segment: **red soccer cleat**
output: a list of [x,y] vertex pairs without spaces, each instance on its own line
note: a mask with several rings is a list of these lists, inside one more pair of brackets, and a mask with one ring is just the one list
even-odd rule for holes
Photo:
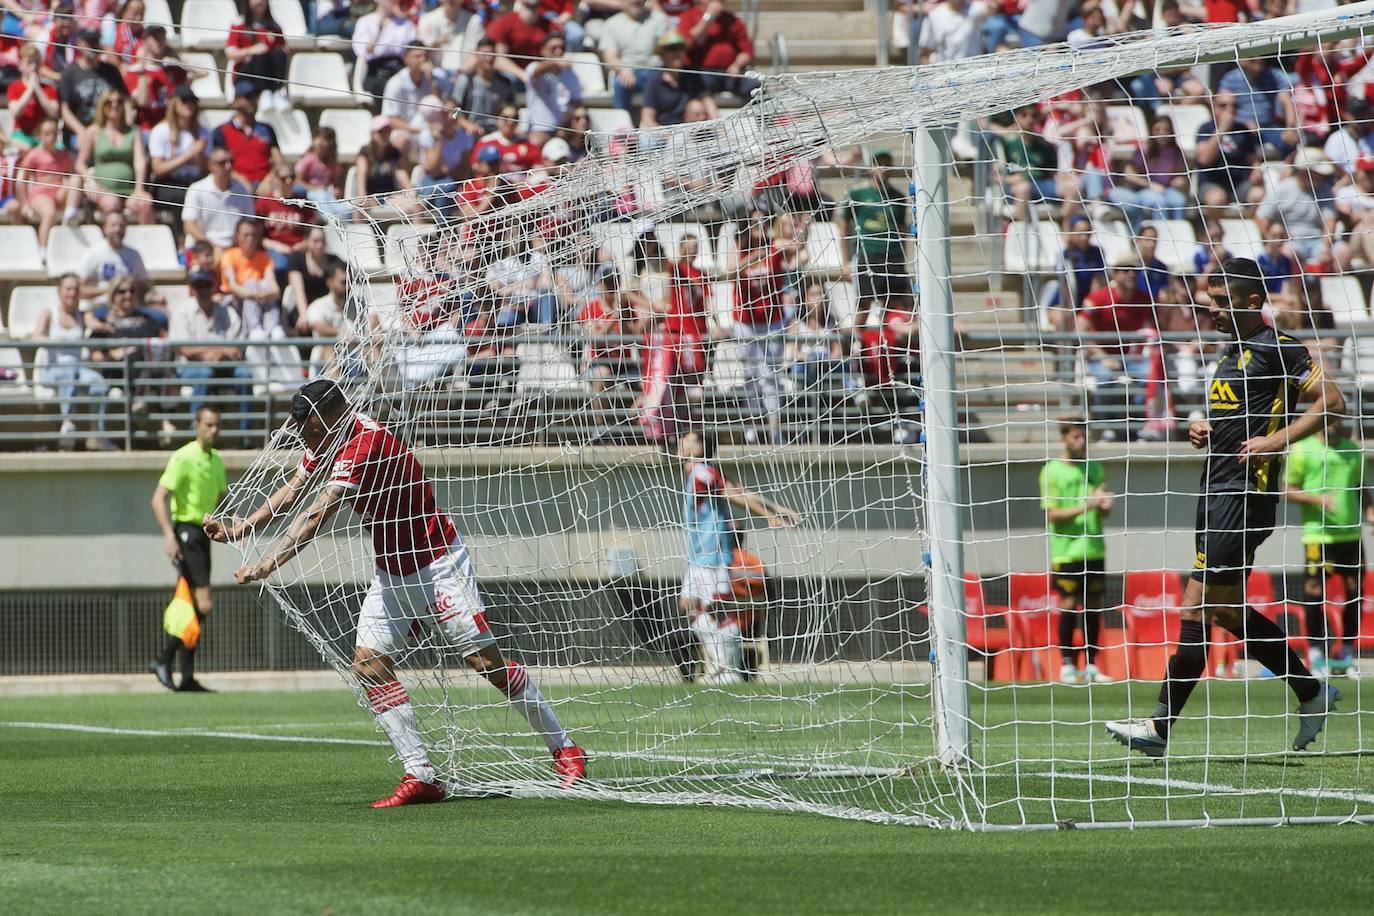
[[586,774],[586,756],[584,751],[576,745],[553,750],[554,766],[556,774],[560,777],[559,788],[565,790],[569,788],[575,783],[585,778]]
[[437,784],[425,782],[412,775],[407,773],[401,782],[389,796],[372,803],[372,808],[382,808],[441,802],[446,798],[444,790]]

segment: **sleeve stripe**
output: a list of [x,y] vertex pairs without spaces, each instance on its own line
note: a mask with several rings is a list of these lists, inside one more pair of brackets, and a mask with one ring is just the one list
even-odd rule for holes
[[1322,378],[1322,371],[1319,365],[1313,364],[1313,365],[1305,380],[1301,383],[1299,387],[1302,392],[1310,391],[1315,384]]

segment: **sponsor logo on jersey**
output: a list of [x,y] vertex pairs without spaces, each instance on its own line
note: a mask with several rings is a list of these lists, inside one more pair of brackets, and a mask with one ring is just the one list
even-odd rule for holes
[[1206,554],[1200,551],[1196,553],[1194,568],[1197,569],[1206,569]]
[[1215,409],[1224,410],[1233,410],[1240,407],[1240,403],[1230,382],[1224,379],[1215,378],[1209,389],[1209,406]]
[[1252,352],[1246,348],[1242,353],[1237,363],[1237,369],[1243,372],[1245,370],[1252,358]]

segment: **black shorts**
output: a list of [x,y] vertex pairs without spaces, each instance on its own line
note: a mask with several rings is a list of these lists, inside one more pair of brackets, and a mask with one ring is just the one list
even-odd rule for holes
[[1052,590],[1059,596],[1072,599],[1076,606],[1089,610],[1100,610],[1103,604],[1102,599],[1105,582],[1105,562],[1103,558],[1066,563],[1054,563],[1051,579]]
[[211,562],[210,557],[210,540],[200,523],[178,522],[174,524],[174,531],[182,553],[181,573],[192,587],[207,587],[210,583]]
[[1313,578],[1324,578],[1332,574],[1357,577],[1362,576],[1365,568],[1362,539],[1326,544],[1304,544],[1306,577]]
[[1191,578],[1206,585],[1237,585],[1243,583],[1250,572],[1256,550],[1274,531],[1277,512],[1277,498],[1239,492],[1226,492],[1200,497],[1197,504],[1195,543],[1196,555]]
[[858,296],[860,303],[876,300],[885,303],[893,297],[911,297],[912,287],[904,264],[900,262],[867,262],[860,259],[856,265],[855,278]]

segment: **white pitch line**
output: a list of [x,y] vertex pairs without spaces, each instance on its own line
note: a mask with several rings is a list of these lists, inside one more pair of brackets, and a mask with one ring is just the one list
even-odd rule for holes
[[1327,800],[1341,800],[1374,804],[1374,795],[1342,789],[1321,789],[1290,787],[1268,788],[1241,788],[1229,785],[1163,778],[1126,776],[1102,774],[1063,773],[1045,772],[1037,775],[1044,778],[1076,780],[1150,786],[1206,792],[1217,794],[1252,795],[1259,794],[1293,796]]
[[0,728],[13,728],[63,731],[98,734],[151,737],[198,737],[286,743],[325,744],[377,747],[390,747],[387,741],[322,737],[279,735],[269,735],[245,732],[234,732],[203,730],[155,729],[134,729],[94,726],[75,723],[43,722],[12,722],[0,722]]

